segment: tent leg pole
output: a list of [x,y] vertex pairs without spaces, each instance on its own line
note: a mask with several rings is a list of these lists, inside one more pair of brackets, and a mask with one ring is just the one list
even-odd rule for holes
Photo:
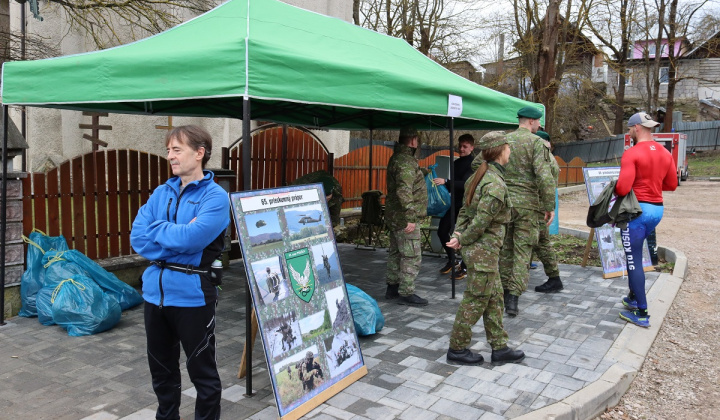
[[[455,178],[453,144],[454,146],[454,118],[450,117],[449,136],[449,149],[450,163],[449,167],[450,173],[450,181],[454,182]],[[452,236],[455,226],[455,194],[453,186],[449,187],[450,195],[450,199],[451,205],[450,210],[450,232]],[[456,297],[455,264],[452,264],[451,273],[451,299],[455,299]]]
[[372,174],[373,164],[373,131],[374,130],[370,129],[369,140],[369,186],[368,191],[372,190],[373,188]]
[[[369,170],[368,174],[369,182],[369,187],[368,191],[371,191],[373,188],[373,170],[372,172],[373,166],[373,131],[374,130],[370,129],[369,138]],[[373,245],[372,239],[373,227],[371,223],[369,226],[368,241],[368,245],[371,246]],[[379,237],[380,232],[378,232]]]
[[[252,141],[250,132],[251,118],[249,98],[243,98],[243,105],[242,134],[243,141],[242,146],[243,184],[243,190],[247,192],[251,190],[251,145]],[[246,350],[245,354],[246,378],[246,396],[253,396],[252,379],[252,366],[251,361],[252,357],[253,343],[251,339],[252,323],[252,304],[251,293],[249,283],[250,279],[248,279],[245,285],[246,299]]]
[[0,227],[0,325],[5,325],[5,275],[6,233],[7,211],[7,159],[8,137],[8,105],[3,105],[3,127],[2,162],[2,177],[0,213],[1,222]]
[[282,124],[282,134],[281,141],[282,145],[281,150],[282,155],[281,158],[281,186],[288,186],[286,168],[287,161],[288,145],[287,124]]

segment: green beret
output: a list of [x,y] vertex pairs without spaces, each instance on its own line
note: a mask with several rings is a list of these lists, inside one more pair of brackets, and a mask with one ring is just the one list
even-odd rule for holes
[[544,131],[540,130],[538,130],[535,134],[545,140],[549,142],[550,141],[550,137],[549,134]]
[[501,131],[493,131],[484,135],[480,140],[477,147],[480,151],[492,148],[506,144],[508,144],[505,133]]
[[526,118],[535,119],[541,119],[542,117],[542,113],[538,108],[531,106],[528,106],[521,108],[517,113],[518,118],[522,117]]
[[399,136],[401,138],[407,138],[418,137],[418,132],[416,128],[411,126],[405,126],[401,128]]

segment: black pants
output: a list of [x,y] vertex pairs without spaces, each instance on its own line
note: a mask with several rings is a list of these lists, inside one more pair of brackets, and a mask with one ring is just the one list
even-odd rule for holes
[[[446,243],[449,242],[451,234],[451,213],[449,209],[439,222],[437,234],[440,241],[447,255],[450,262],[455,262],[455,250],[446,246]],[[455,221],[457,221],[457,217],[459,213],[461,206],[456,205],[455,210]],[[461,266],[463,269],[467,269],[463,260]]]
[[153,387],[158,399],[157,419],[166,420],[176,420],[180,418],[179,411],[181,400],[181,377],[179,363],[181,344],[187,358],[186,365],[189,376],[195,387],[197,394],[195,409],[195,419],[212,420],[220,418],[220,402],[222,389],[216,361],[215,318],[215,301],[202,307],[165,307],[161,309],[155,305],[145,302],[144,312],[147,343],[147,352]]

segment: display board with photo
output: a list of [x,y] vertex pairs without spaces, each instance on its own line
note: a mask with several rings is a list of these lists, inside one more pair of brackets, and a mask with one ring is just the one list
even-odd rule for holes
[[[597,242],[603,269],[604,278],[611,278],[626,275],[626,261],[621,236],[620,229],[610,224],[606,224],[601,227],[595,229],[595,238]],[[596,167],[592,168],[583,168],[583,172],[590,205],[594,203],[596,199],[607,185],[618,178],[620,171],[620,167]],[[648,271],[653,269],[646,240],[643,246],[643,270]],[[614,204],[614,199],[610,205]]]
[[231,193],[230,197],[248,280],[280,418],[298,418],[323,402],[367,373],[355,329],[325,198],[320,183],[274,189]]

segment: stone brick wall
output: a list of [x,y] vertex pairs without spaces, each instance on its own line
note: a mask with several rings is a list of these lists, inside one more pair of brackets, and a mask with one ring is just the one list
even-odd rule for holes
[[7,190],[7,207],[5,241],[5,317],[6,319],[17,314],[20,308],[20,289],[19,285],[24,268],[24,264],[25,258],[22,237],[23,234],[22,229],[23,211],[22,206],[22,184],[21,180],[27,174],[12,173],[8,173]]

